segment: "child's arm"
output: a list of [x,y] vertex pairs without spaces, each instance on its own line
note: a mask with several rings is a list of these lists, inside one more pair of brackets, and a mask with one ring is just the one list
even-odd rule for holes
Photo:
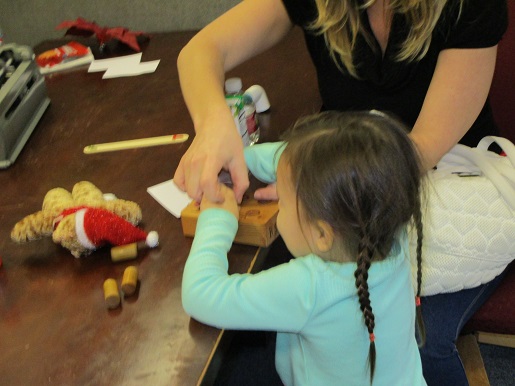
[[[221,328],[230,328],[263,329],[295,332],[302,328],[311,310],[314,301],[311,271],[305,264],[287,264],[256,274],[238,274],[228,275],[227,253],[230,249],[237,230],[238,224],[235,216],[214,203],[207,203],[207,207],[201,204],[202,211],[198,219],[196,232],[191,251],[184,269],[182,287],[182,298],[183,306],[187,313],[201,322]],[[232,197],[226,196],[224,205],[235,198],[233,193]]]
[[274,142],[272,143],[267,143],[255,145],[245,148],[244,153],[246,163],[248,168],[253,175],[261,181],[269,184],[276,182],[276,172],[279,159],[285,146],[285,142]]
[[230,248],[237,226],[232,217],[225,212],[213,209],[200,214],[196,227],[201,231],[196,233],[194,244],[184,269],[182,288],[182,300],[185,311],[191,316],[200,322],[220,328],[231,329],[268,330],[290,332],[299,332],[305,324],[312,310],[315,299],[311,277],[308,269],[305,265],[288,263],[256,274],[228,274],[227,252]]

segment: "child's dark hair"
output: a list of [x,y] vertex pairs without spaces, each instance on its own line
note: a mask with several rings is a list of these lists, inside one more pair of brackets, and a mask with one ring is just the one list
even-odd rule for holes
[[418,235],[417,256],[418,267],[417,282],[417,323],[420,331],[424,331],[418,306],[421,283],[421,259],[422,229],[420,204],[421,174],[420,160],[416,148],[408,136],[406,127],[399,121],[380,112],[335,112],[329,111],[301,119],[282,138],[288,143],[283,154],[290,168],[298,200],[308,221],[322,220],[328,223],[344,242],[344,251],[356,256],[357,268],[354,274],[361,309],[370,338],[369,359],[371,383],[374,375],[375,363],[375,341],[374,332],[375,322],[369,295],[367,279],[371,262],[383,259],[388,255],[397,235],[412,218]]

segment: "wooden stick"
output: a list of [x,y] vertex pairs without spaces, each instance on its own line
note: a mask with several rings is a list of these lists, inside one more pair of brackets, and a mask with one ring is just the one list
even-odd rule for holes
[[189,138],[189,134],[176,134],[172,135],[153,137],[122,141],[89,145],[84,148],[84,154],[90,154],[131,149],[170,144],[182,143]]

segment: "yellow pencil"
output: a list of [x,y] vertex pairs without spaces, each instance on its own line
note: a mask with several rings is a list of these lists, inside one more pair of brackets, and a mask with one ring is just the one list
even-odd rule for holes
[[90,154],[131,149],[163,145],[180,143],[185,141],[189,138],[189,134],[173,134],[175,135],[170,135],[146,138],[137,139],[106,143],[88,145],[84,149],[84,154]]

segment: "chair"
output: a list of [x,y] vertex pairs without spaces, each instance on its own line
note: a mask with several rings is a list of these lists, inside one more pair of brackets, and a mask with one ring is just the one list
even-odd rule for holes
[[508,0],[509,22],[508,30],[498,46],[497,62],[490,92],[490,100],[496,122],[500,130],[501,136],[506,137],[515,143],[515,73],[514,69],[515,57],[515,2]]
[[[459,352],[462,358],[470,385],[487,386],[489,383],[477,342],[515,348],[515,262],[512,262],[506,269],[503,281],[486,303],[475,313],[463,329],[462,334],[457,343]],[[495,119],[500,131],[500,135],[515,142],[515,66],[515,1],[508,1],[510,26],[498,47],[498,55],[495,72],[490,93],[490,99]]]

